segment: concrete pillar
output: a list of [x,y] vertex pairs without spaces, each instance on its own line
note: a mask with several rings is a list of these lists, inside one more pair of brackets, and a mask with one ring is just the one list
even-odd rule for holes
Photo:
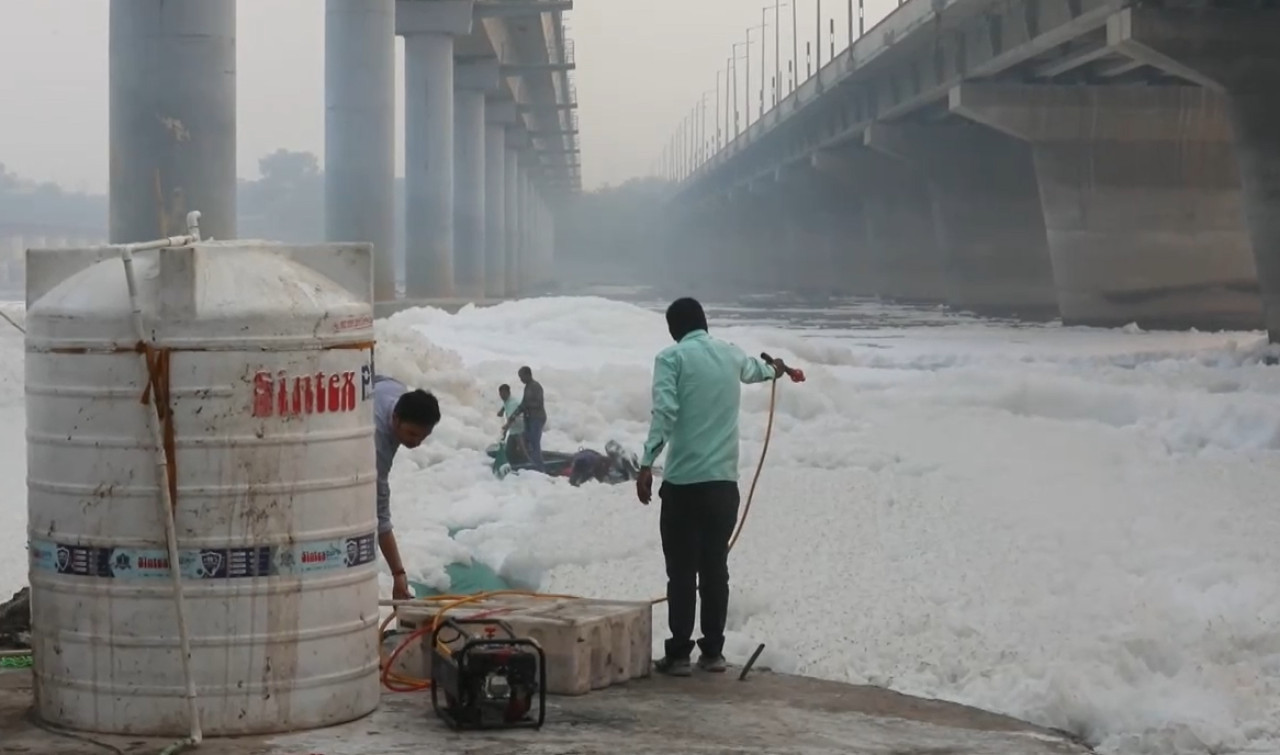
[[557,236],[556,215],[549,197],[544,197],[543,207],[544,221],[544,232],[543,269],[542,280],[545,285],[551,285],[555,279],[555,263]]
[[812,167],[846,186],[863,206],[865,244],[870,256],[868,267],[874,279],[864,289],[874,290],[876,295],[887,300],[908,303],[939,303],[948,301],[948,286],[942,253],[938,245],[927,187],[920,173],[900,161],[863,148],[815,153],[811,160]]
[[499,83],[498,60],[488,59],[457,65],[455,76],[455,173],[454,180],[455,202],[455,283],[457,295],[474,298],[483,298],[486,287],[486,216],[486,136],[485,93],[497,90]]
[[112,0],[110,5],[109,60],[109,232],[112,243],[144,241],[185,232],[185,215],[190,210],[201,211],[200,228],[205,237],[228,239],[236,237],[236,0]]
[[506,296],[506,235],[505,174],[506,162],[505,135],[506,127],[501,124],[488,124],[486,128],[485,168],[486,172],[485,189],[486,248],[485,259],[485,297],[491,299],[497,299]]
[[455,234],[455,280],[456,294],[465,297],[482,297],[485,289],[485,159],[484,92],[458,88],[455,92],[455,210],[454,214]]
[[453,39],[447,35],[421,34],[406,37],[406,131],[406,240],[405,263],[406,293],[409,298],[448,297],[454,293],[454,138]]
[[1229,9],[1128,8],[1114,15],[1108,25],[1108,42],[1131,57],[1210,88],[1224,91],[1235,156],[1241,180],[1245,220],[1254,257],[1264,311],[1264,323],[1272,343],[1280,342],[1280,102],[1274,94],[1280,90],[1280,50],[1274,42],[1280,35],[1280,15],[1269,7]]
[[519,240],[522,230],[519,211],[520,193],[520,185],[518,151],[508,145],[505,156],[505,167],[504,174],[505,184],[504,195],[505,217],[504,282],[505,296],[515,297],[520,291],[518,280],[518,260]]
[[864,146],[908,164],[923,175],[928,189],[938,243],[944,260],[949,305],[954,308],[992,316],[1011,316],[1035,320],[1054,319],[1060,314],[1031,148],[1026,143],[979,124],[933,125],[876,123],[864,132]]
[[951,110],[1031,143],[1063,322],[1069,324],[1115,327],[1134,322],[1145,328],[1256,328],[1262,320],[1254,261],[1244,219],[1239,174],[1232,153],[1231,132],[1223,96],[1205,89],[1179,86],[1130,88],[963,85],[951,91]]
[[394,166],[395,112],[395,0],[326,0],[325,35],[325,211],[326,239],[335,242],[368,242],[374,245],[374,297],[379,302],[396,298]]
[[520,175],[520,219],[519,224],[522,232],[519,238],[519,248],[517,259],[518,285],[521,291],[528,291],[531,283],[531,255],[533,246],[532,241],[535,231],[533,224],[532,209],[532,184],[529,174],[528,164],[521,166]]
[[527,211],[529,223],[529,232],[526,237],[526,249],[522,259],[527,287],[534,288],[541,282],[540,277],[541,272],[540,267],[542,220],[539,199],[539,189],[535,181],[531,179]]
[[437,0],[430,2],[398,0],[396,14],[397,33],[405,36],[405,174],[406,178],[405,261],[406,294],[410,298],[451,297],[454,293],[454,36],[469,34],[472,26],[472,3],[455,0]]

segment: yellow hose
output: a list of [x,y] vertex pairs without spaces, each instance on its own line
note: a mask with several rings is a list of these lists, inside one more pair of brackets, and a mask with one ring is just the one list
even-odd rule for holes
[[[434,634],[444,620],[446,613],[458,607],[502,596],[519,596],[543,599],[578,599],[579,596],[543,593],[515,590],[500,590],[467,595],[445,595],[424,597],[413,601],[426,607],[441,604],[429,624],[419,627],[400,642],[392,653],[386,653],[381,638],[392,620],[396,617],[398,609],[394,609],[381,623],[378,629],[381,676],[382,684],[390,690],[399,692],[422,691],[430,688],[431,680],[398,674],[391,671],[391,665],[401,652],[420,637]],[[764,442],[743,510],[727,549],[731,551],[741,534],[748,516],[769,446],[775,413],[778,380],[772,380],[770,401]],[[668,600],[663,596],[650,601],[651,605],[658,605]],[[447,655],[448,647],[440,647]],[[511,609],[495,609],[495,612]]]

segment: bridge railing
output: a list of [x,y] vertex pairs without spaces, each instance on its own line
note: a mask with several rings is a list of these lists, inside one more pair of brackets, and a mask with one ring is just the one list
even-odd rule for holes
[[[759,92],[748,92],[745,107],[721,126],[725,136],[717,142],[712,126],[710,148],[695,154],[694,166],[679,183],[684,184],[698,179],[736,154],[804,105],[817,98],[826,88],[834,85],[913,31],[942,8],[952,5],[958,0],[897,0],[896,6],[863,31],[866,19],[854,16],[850,28],[853,38],[825,62],[821,62],[822,39],[802,42],[796,52],[793,72],[790,60],[784,70],[784,81],[778,83],[777,96],[772,98],[766,96],[767,110],[753,118]],[[802,49],[816,43],[811,49],[817,54],[818,67],[803,65]],[[784,96],[784,87],[789,89]]]

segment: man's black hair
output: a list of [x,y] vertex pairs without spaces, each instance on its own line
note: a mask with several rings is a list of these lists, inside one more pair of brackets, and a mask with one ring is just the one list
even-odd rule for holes
[[670,334],[674,340],[679,341],[691,332],[697,330],[709,330],[705,314],[701,304],[695,298],[685,297],[676,300],[669,306],[666,312],[666,318]]
[[506,391],[510,392],[510,388],[509,384],[503,384],[499,385],[499,392]]
[[433,429],[441,418],[441,412],[437,398],[432,394],[421,389],[417,389],[401,395],[396,404],[394,414],[400,421],[427,429]]
[[527,375],[532,378],[532,371],[530,367],[526,366],[523,366],[518,369],[518,374],[523,375]]

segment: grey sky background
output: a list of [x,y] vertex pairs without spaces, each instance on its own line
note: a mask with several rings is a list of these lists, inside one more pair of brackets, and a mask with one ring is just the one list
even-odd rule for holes
[[[707,92],[708,131],[712,130],[717,72],[725,67],[733,43],[745,40],[747,27],[760,25],[762,8],[767,5],[766,20],[773,24],[773,0],[578,0],[565,19],[575,43],[584,177],[587,189],[647,174],[664,144],[703,92]],[[107,184],[107,54],[108,0],[0,0],[0,163],[27,178],[58,183],[70,190],[104,192]],[[238,174],[256,178],[258,158],[277,148],[310,151],[324,157],[324,0],[238,0]],[[814,40],[818,0],[789,0],[797,3],[800,70],[804,70],[805,43]],[[823,17],[835,19],[837,51],[847,45],[846,0],[822,0]],[[896,6],[896,0],[864,0],[867,29]],[[783,76],[790,53],[791,9],[782,9]],[[760,33],[752,31],[752,90],[759,91]],[[402,113],[403,42],[397,44],[398,69],[397,100]],[[767,33],[766,70],[773,70],[773,27]],[[403,122],[397,117],[397,164],[403,161]],[[829,56],[828,24],[823,22],[822,58]],[[744,99],[745,74],[739,69],[739,99]]]

